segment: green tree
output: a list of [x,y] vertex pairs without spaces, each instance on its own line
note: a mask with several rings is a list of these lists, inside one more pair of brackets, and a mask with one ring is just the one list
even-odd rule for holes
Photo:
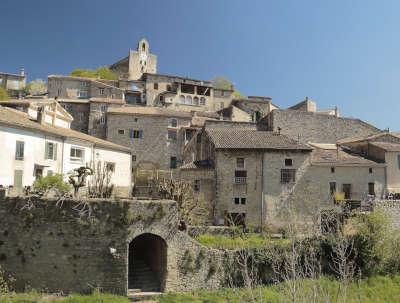
[[0,87],[0,101],[7,100],[9,99],[9,96],[6,90],[2,87]]
[[81,77],[94,78],[110,80],[115,80],[117,79],[117,75],[106,66],[101,66],[95,69],[90,69],[76,68],[69,74],[72,76]]
[[41,79],[36,79],[27,84],[26,89],[25,87],[26,93],[27,93],[33,96],[42,95],[46,93],[47,91],[47,86],[45,82]]
[[43,191],[44,192],[50,189],[55,189],[62,193],[67,192],[68,192],[70,188],[69,184],[65,183],[63,179],[63,175],[61,174],[57,174],[49,176],[51,175],[43,177],[40,178],[34,182],[33,186],[35,190]]
[[218,89],[224,89],[228,90],[233,89],[234,91],[232,94],[233,98],[237,99],[244,98],[245,98],[239,91],[235,89],[233,83],[228,78],[221,76],[215,76],[211,81],[214,87]]

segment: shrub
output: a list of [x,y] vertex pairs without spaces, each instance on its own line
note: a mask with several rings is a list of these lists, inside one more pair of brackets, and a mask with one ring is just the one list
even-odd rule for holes
[[94,70],[90,69],[76,68],[69,74],[72,76],[81,77],[92,78],[96,78],[110,80],[117,80],[117,75],[107,67],[105,66],[100,66]]
[[0,87],[0,101],[7,100],[9,99],[9,96],[6,90],[2,87]]
[[63,179],[63,175],[61,174],[57,174],[49,176],[50,175],[43,177],[40,178],[34,182],[33,186],[35,190],[44,191],[46,191],[50,189],[55,189],[63,193],[67,192],[71,189],[70,188],[69,184],[65,183]]

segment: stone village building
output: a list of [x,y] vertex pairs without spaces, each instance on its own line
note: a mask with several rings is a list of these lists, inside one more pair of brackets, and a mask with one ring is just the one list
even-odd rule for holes
[[114,186],[114,194],[125,197],[130,196],[131,184],[131,154],[128,148],[75,131],[69,128],[73,118],[55,101],[49,101],[27,102],[16,100],[18,101],[1,102],[10,105],[17,106],[19,110],[8,107],[0,106],[0,141],[3,145],[0,151],[1,164],[0,177],[0,184],[11,192],[20,193],[25,186],[31,186],[37,178],[58,173],[64,175],[66,181],[69,173],[75,168],[100,162],[104,163],[112,171],[111,182]]
[[0,72],[0,87],[4,88],[8,93],[10,97],[16,98],[20,98],[22,96],[22,92],[26,85],[26,77],[25,70],[21,68],[20,74],[16,74],[3,72]]
[[[382,198],[387,191],[386,174],[392,165],[371,160],[340,145],[315,143],[305,144],[276,132],[258,130],[250,127],[244,128],[219,127],[214,124],[208,127],[206,122],[205,127],[194,137],[185,148],[184,155],[185,164],[180,169],[182,178],[192,182],[195,191],[210,200],[211,221],[215,224],[244,224],[248,226],[278,228],[282,226],[290,219],[302,224],[313,223],[321,209],[333,207],[333,193],[343,192],[347,200],[364,200],[370,197]],[[400,171],[396,170],[396,180],[400,180]]]

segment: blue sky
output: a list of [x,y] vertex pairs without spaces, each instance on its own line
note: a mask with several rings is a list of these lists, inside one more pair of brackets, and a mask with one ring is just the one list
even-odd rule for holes
[[302,100],[307,96],[317,101],[319,109],[338,106],[344,116],[357,117],[373,123],[379,127],[400,130],[399,108],[400,85],[400,17],[400,1],[334,1],[244,0],[240,1],[228,0],[195,1],[183,0],[135,0],[108,0],[30,1],[0,0],[0,71],[18,72],[21,67],[25,67],[30,81],[36,78],[46,78],[48,74],[67,74],[75,67],[93,67],[109,64],[127,55],[129,48],[135,48],[139,38],[145,37],[150,41],[150,50],[158,56],[158,69],[160,73],[174,74],[201,79],[209,79],[216,75],[227,76],[244,95],[270,96],[277,105],[286,107]]

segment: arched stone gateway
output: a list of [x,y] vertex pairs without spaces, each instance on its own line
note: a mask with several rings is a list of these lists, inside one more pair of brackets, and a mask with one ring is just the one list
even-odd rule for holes
[[167,245],[164,239],[154,234],[149,233],[145,233],[138,236],[131,241],[129,245],[128,272],[128,288],[142,291],[143,292],[161,292],[165,290],[167,258]]

